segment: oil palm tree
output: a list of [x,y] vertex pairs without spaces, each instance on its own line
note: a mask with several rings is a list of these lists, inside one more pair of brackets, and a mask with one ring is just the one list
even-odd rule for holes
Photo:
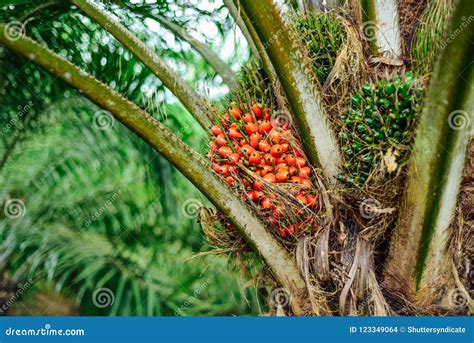
[[[127,127],[178,169],[215,207],[233,226],[243,240],[264,263],[288,296],[289,307],[276,310],[297,315],[359,314],[424,313],[445,313],[459,310],[459,304],[452,300],[453,292],[464,297],[466,306],[470,300],[453,262],[450,238],[458,224],[453,222],[470,135],[474,95],[468,83],[473,81],[472,53],[474,5],[468,0],[457,0],[447,21],[447,11],[439,13],[430,9],[443,3],[452,8],[447,1],[432,1],[424,11],[424,17],[412,19],[420,30],[405,36],[400,28],[398,12],[405,3],[393,1],[346,1],[343,12],[335,12],[335,21],[345,29],[345,44],[339,49],[325,81],[318,80],[314,68],[322,40],[330,46],[332,37],[319,30],[319,20],[311,20],[328,14],[313,1],[298,1],[295,6],[275,4],[272,0],[225,2],[256,54],[254,58],[269,81],[264,84],[278,99],[277,105],[293,122],[309,159],[318,172],[318,184],[325,202],[325,216],[320,231],[300,238],[292,245],[283,244],[266,226],[261,216],[227,185],[204,158],[181,140],[173,131],[126,97],[46,46],[25,35],[24,26],[17,28],[7,23],[0,25],[0,43],[10,50],[30,60],[84,95]],[[384,94],[397,101],[397,110],[405,106],[408,113],[416,112],[407,99],[412,89],[412,74],[407,74],[400,79],[391,76],[425,60],[410,61],[406,46],[422,55],[421,49],[437,49],[439,57],[428,79],[421,112],[416,120],[390,113],[378,119],[385,125],[391,115],[399,122],[417,123],[412,147],[408,139],[408,155],[394,140],[404,138],[397,123],[393,124],[394,136],[388,130],[381,133],[380,142],[390,146],[376,161],[383,165],[390,181],[393,172],[406,186],[387,181],[384,188],[365,170],[365,178],[349,187],[341,176],[356,168],[352,163],[360,156],[353,153],[362,143],[346,144],[356,131],[378,134],[365,126],[359,126],[361,103],[366,101],[370,111],[373,100]],[[219,111],[172,70],[161,56],[118,20],[111,12],[123,10],[119,3],[107,9],[102,4],[88,0],[74,0],[60,3],[67,8],[74,5],[107,31],[158,78],[179,100],[206,132],[219,120]],[[447,22],[445,40],[428,47],[417,45],[411,38],[424,30],[432,35],[438,22]],[[350,85],[343,70],[349,66],[357,69],[367,83]],[[332,91],[338,96],[348,98],[344,106],[327,100],[326,94]],[[391,105],[385,101],[372,111],[376,115]],[[383,195],[394,192],[404,194],[386,201]],[[316,27],[304,28],[304,23],[315,22]],[[317,48],[310,49],[313,40]]]
[[[2,301],[9,302],[21,291],[21,297],[4,313],[20,315],[96,314],[105,315],[157,315],[236,314],[257,310],[258,302],[252,287],[243,292],[239,288],[235,271],[229,270],[226,259],[209,257],[190,258],[206,249],[196,221],[173,204],[185,201],[190,194],[203,203],[205,199],[159,155],[123,128],[112,123],[109,116],[94,105],[76,94],[63,83],[55,81],[33,64],[26,65],[9,52],[2,49],[5,83],[1,93],[9,95],[2,100],[2,143],[0,147],[1,164],[2,212],[0,220],[2,262],[2,280],[10,291]],[[185,110],[176,103],[157,106],[151,101],[165,95],[158,80],[154,80],[140,62],[121,54],[118,47],[98,40],[92,50],[71,50],[70,57],[77,63],[84,63],[82,56],[87,52],[90,65],[95,65],[94,71],[109,83],[119,81],[118,85],[131,99],[152,111],[178,133],[181,138],[196,149],[200,149],[199,125],[186,121]],[[47,19],[38,28],[38,36],[45,36],[44,27],[55,27],[48,37],[55,44],[67,43],[64,39],[84,30],[90,38],[103,34],[98,26],[72,13],[64,13],[57,18]],[[28,208],[21,217],[7,216],[15,207],[15,199]],[[229,290],[228,297],[218,296],[222,287]],[[168,59],[178,54],[170,49]],[[140,91],[145,84],[149,92]],[[91,118],[88,113],[98,113]]]

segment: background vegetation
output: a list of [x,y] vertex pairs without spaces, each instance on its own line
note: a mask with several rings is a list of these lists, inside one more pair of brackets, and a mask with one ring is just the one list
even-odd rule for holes
[[[1,113],[0,182],[2,209],[0,216],[0,246],[4,304],[22,293],[6,313],[28,315],[66,314],[103,315],[237,315],[259,313],[258,302],[253,288],[241,291],[242,281],[225,257],[192,257],[208,248],[193,214],[199,205],[206,204],[205,198],[163,158],[106,114],[75,91],[31,63],[0,47],[0,109]],[[205,145],[202,130],[155,76],[106,32],[77,10],[68,11],[51,9],[38,20],[33,16],[27,30],[40,41],[45,41],[63,55],[149,111],[179,134],[180,138],[201,152]],[[206,2],[163,2],[148,5],[139,3],[142,12],[170,16],[186,27],[207,27],[195,36],[208,43],[231,64],[240,65],[248,56],[246,45],[222,4]],[[228,89],[202,57],[155,21],[139,14],[114,8],[123,23],[132,27],[187,80],[217,101]],[[2,7],[3,20],[20,19],[27,6]],[[108,306],[97,305],[99,289],[109,289],[113,295],[113,303]],[[21,215],[6,215],[8,199],[21,199]]]

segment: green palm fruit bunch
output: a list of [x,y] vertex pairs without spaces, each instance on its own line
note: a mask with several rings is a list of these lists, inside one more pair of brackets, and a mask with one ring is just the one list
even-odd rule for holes
[[417,83],[412,73],[408,72],[403,76],[395,76],[388,80],[380,80],[375,83],[364,83],[360,92],[353,95],[348,110],[341,116],[343,127],[338,135],[345,161],[344,167],[345,173],[340,176],[340,180],[345,183],[360,187],[364,184],[375,167],[386,161],[387,152],[391,154],[392,163],[397,166],[393,171],[391,165],[387,168],[391,173],[406,162],[414,132],[414,127],[420,109],[423,90]]
[[333,68],[340,48],[346,39],[345,29],[334,13],[327,13],[322,15],[310,15],[296,19],[295,25],[297,32],[301,35],[308,50],[311,61],[312,69],[321,84],[324,83]]

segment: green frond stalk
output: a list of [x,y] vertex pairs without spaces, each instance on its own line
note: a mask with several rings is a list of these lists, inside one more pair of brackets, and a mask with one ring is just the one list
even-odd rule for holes
[[329,180],[335,182],[336,178],[340,171],[341,157],[336,141],[323,108],[320,97],[312,78],[312,73],[307,70],[305,57],[296,45],[297,38],[283,18],[276,4],[269,0],[256,1],[246,0],[240,0],[240,3],[247,14],[260,39],[280,81],[307,152],[312,162],[322,167],[322,171]]
[[[266,229],[250,208],[243,203],[239,196],[233,193],[217,174],[212,171],[207,161],[191,149],[166,127],[134,104],[73,64],[27,37],[22,37],[16,41],[8,40],[5,34],[5,25],[0,23],[0,43],[15,52],[27,58],[80,91],[93,102],[109,112],[122,123],[145,141],[172,164],[202,192],[216,207],[224,216],[228,217],[241,235],[254,250],[267,264],[278,281],[291,295],[291,306],[296,315],[306,314],[308,310],[308,300],[305,282],[300,275],[296,263],[287,251]],[[320,309],[327,309],[325,302],[321,300]]]
[[206,45],[195,38],[181,26],[168,20],[164,17],[159,15],[153,15],[151,16],[166,28],[172,32],[181,39],[189,43],[193,49],[197,51],[211,66],[222,78],[224,82],[228,85],[230,89],[234,89],[238,87],[237,79],[235,74],[229,66],[225,62],[221,60],[219,56]]
[[265,70],[272,82],[275,82],[277,77],[267,53],[263,44],[253,25],[250,20],[248,15],[238,1],[234,0],[225,0],[226,6],[231,6],[227,3],[232,3],[237,15],[241,20],[241,21],[249,35],[249,39],[253,42],[256,50],[256,58],[260,61],[262,66]]
[[422,76],[430,73],[439,54],[441,49],[445,43],[444,40],[449,16],[451,15],[453,6],[453,0],[440,0],[438,1],[432,1],[428,6],[415,33],[413,42],[410,49],[410,56],[413,66],[413,70]]
[[[238,16],[245,27],[251,38],[250,39],[253,43],[255,47],[256,51],[255,57],[260,64],[263,69],[268,77],[272,85],[272,89],[276,94],[276,99],[281,110],[288,112],[288,110],[281,91],[281,85],[275,70],[271,62],[267,53],[266,48],[262,41],[258,35],[245,10],[238,2],[237,0],[224,0],[231,3]],[[236,1],[235,5],[233,1]]]
[[474,105],[474,67],[472,61],[474,50],[474,3],[470,0],[460,0],[453,14],[447,38],[447,44],[436,65],[425,101],[425,105],[417,129],[412,156],[409,162],[406,192],[402,200],[398,225],[394,232],[385,276],[394,285],[399,281],[414,296],[415,300],[422,304],[438,303],[445,304],[441,290],[447,291],[454,283],[448,246],[451,233],[451,227],[459,191],[473,117]]
[[208,130],[212,125],[213,116],[212,110],[205,100],[201,97],[174,72],[170,69],[160,57],[142,41],[116,20],[111,17],[107,12],[98,7],[90,0],[71,0],[72,3],[77,6],[101,26],[115,37],[121,43],[127,48],[157,76],[163,83],[180,101],[187,110],[191,113],[204,129]]
[[398,18],[397,0],[361,0],[361,6],[363,25],[363,32],[374,55],[381,55],[390,58],[397,58],[401,57],[401,37]]
[[237,25],[240,29],[246,40],[252,53],[254,58],[257,59],[259,58],[258,50],[254,42],[253,38],[248,29],[241,16],[241,13],[232,0],[223,0],[224,4]]
[[20,21],[24,21],[29,18],[34,16],[38,13],[50,7],[67,5],[67,2],[66,2],[59,0],[50,0],[42,3],[38,4],[37,5],[33,4],[31,6],[26,12],[22,13]]
[[297,0],[296,3],[299,14],[303,15],[314,14],[320,12],[323,7],[322,4],[322,0]]

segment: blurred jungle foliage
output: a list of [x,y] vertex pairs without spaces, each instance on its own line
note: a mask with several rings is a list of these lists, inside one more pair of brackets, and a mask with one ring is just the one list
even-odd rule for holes
[[[187,212],[195,210],[184,205],[206,204],[205,198],[164,159],[80,94],[33,64],[0,48],[0,206],[0,263],[2,273],[0,303],[9,305],[4,314],[35,315],[75,314],[86,315],[240,315],[261,313],[259,297],[253,287],[242,287],[245,282],[226,258],[213,256],[191,258],[208,249],[195,219]],[[32,12],[31,1],[8,1],[0,10],[1,21],[27,20],[27,33],[129,98],[169,126],[186,142],[200,152],[205,147],[204,134],[188,113],[144,66],[107,33],[74,7],[61,5]],[[217,101],[226,94],[227,88],[204,59],[191,49],[190,45],[162,27],[147,14],[162,15],[187,28],[198,39],[220,53],[220,57],[236,69],[248,59],[247,46],[221,1],[132,1],[138,12],[116,2],[107,2],[107,8],[159,53],[174,69],[200,92]]]

